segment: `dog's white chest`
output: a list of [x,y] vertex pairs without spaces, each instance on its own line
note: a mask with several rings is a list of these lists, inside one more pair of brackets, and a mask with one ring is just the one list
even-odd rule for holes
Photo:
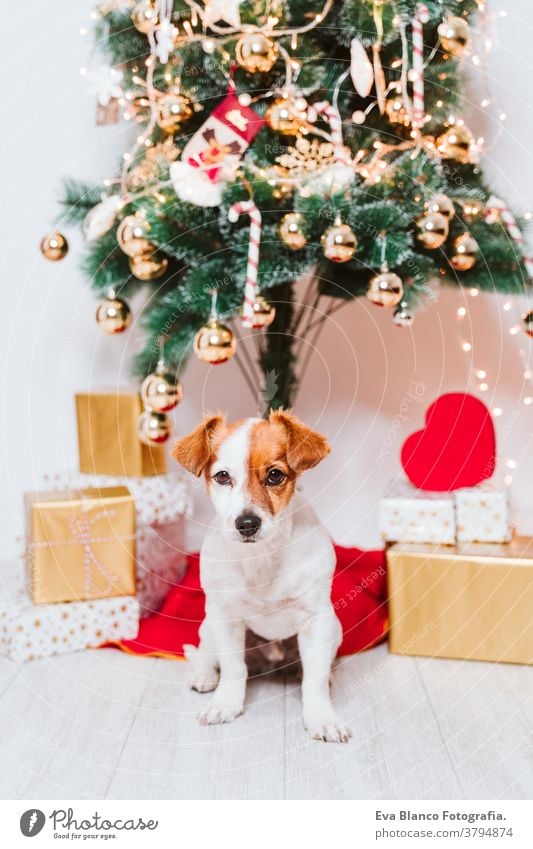
[[273,587],[261,589],[257,594],[245,590],[237,594],[234,600],[236,607],[247,626],[258,635],[266,639],[273,640],[285,639],[297,633],[309,618],[310,612],[301,598],[295,595],[289,595],[272,591]]

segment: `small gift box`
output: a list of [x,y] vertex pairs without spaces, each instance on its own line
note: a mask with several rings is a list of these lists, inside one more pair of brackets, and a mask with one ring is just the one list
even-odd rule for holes
[[473,488],[467,488],[458,490],[454,493],[455,497],[458,541],[473,542],[509,542],[512,536],[512,532],[507,491],[487,482]]
[[137,392],[125,390],[111,390],[76,394],[76,405],[78,436],[79,462],[80,471],[85,473],[120,476],[148,476],[166,473],[166,453],[164,446],[152,447],[143,444],[139,439],[137,433],[137,421],[142,409],[141,399]]
[[393,653],[400,654],[533,664],[533,539],[516,537],[509,544],[460,543],[452,547],[412,544],[395,544],[387,550],[389,601],[390,648]]
[[109,487],[101,490],[86,488],[76,491],[58,491],[25,494],[28,584],[32,601],[37,604],[130,595],[135,595],[135,506],[132,496],[126,487]]
[[0,654],[21,662],[80,650],[123,639],[132,639],[137,636],[139,624],[139,604],[135,597],[118,597],[86,601],[46,604],[35,607],[24,590],[11,586],[10,593],[3,582],[3,598],[0,602]]
[[386,542],[408,542],[453,544],[455,540],[455,507],[452,493],[436,493],[418,489],[406,481],[401,481],[396,483],[380,501],[379,516],[379,528],[382,539]]
[[146,615],[159,609],[170,588],[182,578],[186,565],[185,518],[191,507],[191,490],[187,477],[177,471],[175,475],[162,475],[153,477],[133,478],[110,477],[66,472],[49,474],[45,478],[47,488],[69,489],[75,491],[84,487],[93,487],[103,491],[106,486],[127,485],[135,503],[136,517],[136,576],[137,594],[141,607],[141,615]]

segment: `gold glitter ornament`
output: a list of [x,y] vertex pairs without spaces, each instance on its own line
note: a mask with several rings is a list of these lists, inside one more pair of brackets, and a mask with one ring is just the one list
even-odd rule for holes
[[298,134],[305,120],[305,110],[299,109],[295,103],[291,98],[278,98],[269,106],[265,113],[265,119],[270,129],[284,136],[294,136]]
[[268,302],[264,296],[258,295],[253,304],[253,318],[252,329],[262,329],[269,326],[274,320],[276,313],[275,307]]
[[389,307],[395,306],[401,301],[404,292],[403,283],[400,277],[393,272],[388,271],[387,267],[383,266],[381,271],[370,280],[367,292],[367,297],[374,305]]
[[190,99],[186,96],[178,92],[174,92],[170,91],[160,96],[157,102],[157,112],[156,119],[158,126],[167,133],[172,134],[178,130],[181,126],[191,118],[193,111]]
[[354,255],[357,249],[357,239],[351,228],[348,224],[342,223],[341,219],[337,217],[333,225],[325,231],[321,238],[321,243],[323,248],[324,256],[332,262],[341,263],[348,262]]
[[425,205],[425,207],[428,213],[438,213],[444,216],[448,221],[452,220],[455,214],[455,208],[451,199],[446,195],[442,193],[439,193],[432,196]]
[[144,282],[152,281],[160,278],[166,272],[168,265],[168,258],[156,252],[154,253],[130,257],[129,262],[130,270],[133,276]]
[[475,140],[470,130],[464,125],[453,125],[447,129],[437,137],[435,144],[438,151],[442,158],[455,160],[461,164],[469,164],[475,161]]
[[281,220],[278,229],[279,236],[285,245],[291,250],[301,250],[307,243],[307,239],[302,227],[303,223],[303,218],[301,214],[297,212],[289,212],[284,215]]
[[418,219],[417,224],[417,240],[421,245],[427,249],[432,250],[438,249],[447,239],[449,231],[448,219],[440,213],[436,212],[431,212]]
[[441,44],[445,52],[456,58],[462,56],[469,47],[470,39],[470,26],[464,18],[455,16],[450,16],[441,23],[438,27],[438,33],[440,37]]
[[158,413],[164,413],[173,409],[179,404],[183,397],[182,387],[174,373],[170,372],[164,362],[160,362],[155,371],[147,376],[143,382],[141,389],[141,397],[145,406]]
[[122,251],[129,257],[134,257],[151,253],[155,248],[149,240],[148,235],[150,227],[147,221],[139,214],[126,216],[118,226],[116,235],[118,243]]
[[56,231],[45,236],[40,243],[40,250],[43,256],[50,261],[60,261],[68,254],[68,243],[65,237],[61,233]]
[[163,444],[168,441],[172,430],[170,421],[167,414],[148,409],[141,413],[137,421],[137,434],[140,441],[144,444],[150,446],[157,446]]
[[476,264],[479,247],[478,243],[470,233],[463,233],[454,240],[454,253],[450,258],[450,263],[455,270],[462,271],[468,271]]
[[261,32],[257,31],[242,35],[237,42],[235,54],[238,65],[249,73],[265,73],[271,70],[275,63],[278,57],[278,47],[276,42]]
[[96,320],[99,327],[108,335],[116,335],[122,333],[130,326],[132,319],[132,314],[129,306],[126,301],[116,296],[114,290],[110,289],[107,293],[105,299],[101,301],[96,310]]

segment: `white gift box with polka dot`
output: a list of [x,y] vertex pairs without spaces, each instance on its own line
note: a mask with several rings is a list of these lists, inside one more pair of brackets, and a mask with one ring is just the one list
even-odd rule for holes
[[436,493],[419,490],[407,481],[397,481],[380,501],[379,516],[379,528],[382,539],[386,542],[402,542],[448,544],[454,544],[456,536],[456,523],[454,497],[451,493]]
[[185,535],[185,520],[191,509],[191,491],[186,477],[177,470],[177,474],[135,478],[85,474],[77,472],[62,472],[46,475],[44,482],[49,489],[69,489],[74,490],[86,487],[102,488],[119,485],[128,487],[135,501],[137,530],[136,537],[136,572],[137,596],[143,617],[159,609],[171,586],[180,580],[186,567]]
[[509,542],[512,537],[512,528],[507,490],[491,482],[487,482],[476,487],[457,490],[455,494],[457,525],[457,540],[463,542]]
[[138,600],[134,597],[120,597],[38,605],[33,605],[25,589],[21,586],[22,575],[17,579],[2,579],[2,598],[0,604],[0,653],[18,662],[24,662],[99,646],[104,642],[135,638],[138,634],[140,610]]

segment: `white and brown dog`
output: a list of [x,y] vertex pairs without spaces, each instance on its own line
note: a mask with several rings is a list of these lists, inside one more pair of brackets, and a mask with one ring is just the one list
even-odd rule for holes
[[333,609],[330,596],[335,559],[332,543],[313,511],[294,490],[300,474],[318,464],[331,450],[325,437],[304,426],[290,411],[275,411],[268,420],[250,418],[228,425],[222,415],[209,416],[196,430],[176,443],[173,454],[180,464],[197,476],[204,476],[217,516],[201,548],[201,581],[206,597],[206,617],[200,628],[200,645],[192,655],[193,688],[203,693],[217,689],[199,719],[205,725],[232,721],[243,712],[246,686],[245,639],[247,628],[269,641],[283,640],[296,634],[303,672],[302,692],[304,725],[313,739],[343,743],[351,736],[349,728],[337,717],[330,700],[329,679],[333,659],[341,641],[341,627]]

